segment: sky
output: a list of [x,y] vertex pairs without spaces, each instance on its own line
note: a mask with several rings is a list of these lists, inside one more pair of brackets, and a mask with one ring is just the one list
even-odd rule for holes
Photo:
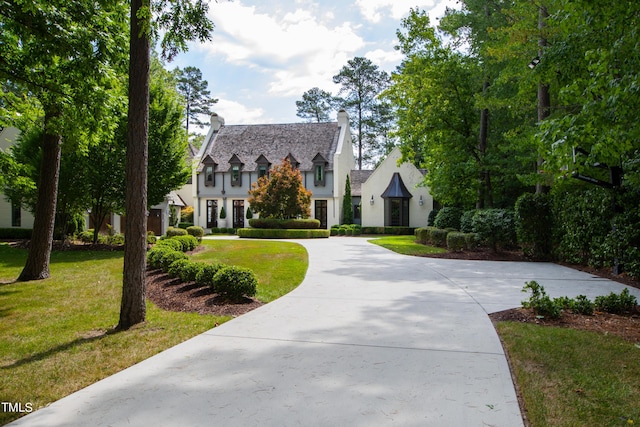
[[331,80],[349,60],[359,56],[366,57],[381,69],[391,73],[400,63],[402,55],[393,48],[397,43],[396,30],[400,28],[401,19],[407,16],[411,7],[426,11],[434,24],[444,15],[446,7],[457,8],[456,0],[245,0],[218,0],[209,2],[209,15],[215,26],[211,40],[205,43],[190,43],[188,52],[178,55],[166,68],[193,66],[200,69],[213,98],[219,99],[212,109],[225,119],[226,125],[241,124],[291,123],[304,121],[296,115],[295,101],[302,99],[302,94],[315,86],[336,95],[340,87]]

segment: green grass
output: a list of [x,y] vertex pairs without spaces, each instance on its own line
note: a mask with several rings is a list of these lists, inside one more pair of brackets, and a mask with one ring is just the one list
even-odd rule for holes
[[291,291],[301,283],[305,276],[308,265],[308,256],[305,248],[299,244],[288,242],[261,240],[203,240],[204,251],[200,251],[193,256],[193,260],[204,260],[236,265],[251,268],[256,274],[259,281],[256,298],[263,302],[269,302]]
[[522,394],[531,426],[622,426],[640,422],[640,348],[635,344],[617,337],[565,328],[550,327],[512,322],[499,322],[497,327],[508,352],[516,380]]
[[432,254],[442,253],[446,252],[446,249],[424,245],[415,242],[415,236],[411,235],[402,235],[398,236],[389,236],[368,240],[370,242],[404,255],[422,256]]
[[[45,280],[18,283],[14,282],[26,260],[26,251],[12,248],[0,242],[0,401],[30,403],[37,409],[207,330],[230,319],[226,317],[162,311],[151,303],[147,303],[147,321],[127,331],[113,333],[112,329],[118,322],[122,284],[123,252],[53,252],[51,259],[52,278]],[[204,241],[205,250],[194,257],[203,260],[213,260],[252,267],[259,277],[259,298],[264,301],[271,301],[296,287],[303,279],[307,265],[307,253],[301,246],[284,242],[218,241]],[[0,412],[0,424],[4,424],[20,416],[15,413]]]

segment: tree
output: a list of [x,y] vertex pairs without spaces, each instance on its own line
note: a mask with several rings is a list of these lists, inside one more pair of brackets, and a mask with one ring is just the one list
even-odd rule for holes
[[[165,31],[160,44],[164,58],[172,59],[178,51],[186,49],[186,41],[194,39],[204,40],[209,39],[213,26],[206,15],[209,6],[200,0],[157,0],[151,8],[151,0],[132,0],[130,19],[129,104],[127,138],[127,148],[125,172],[126,184],[125,207],[127,218],[125,229],[125,248],[122,297],[119,323],[117,329],[122,330],[144,321],[146,317],[145,286],[146,255],[148,130],[149,102],[150,40],[153,32]],[[153,27],[151,22],[152,11],[156,13],[157,18]]]
[[89,137],[96,128],[110,95],[109,87],[114,81],[113,70],[122,64],[123,8],[122,2],[114,1],[95,2],[78,0],[72,3],[58,0],[33,0],[27,8],[22,2],[3,2],[1,14],[0,53],[0,76],[21,88],[21,92],[38,101],[42,118],[42,152],[37,203],[35,207],[33,234],[25,266],[17,280],[24,281],[50,277],[49,265],[57,200],[57,192],[63,135],[72,140],[80,141],[85,138],[75,136],[82,134]]
[[248,201],[254,212],[258,212],[262,218],[289,219],[300,217],[307,219],[310,215],[311,192],[305,189],[300,171],[292,166],[286,157],[280,165],[276,165],[269,171],[269,175],[259,178],[257,182],[252,184],[252,188],[249,192],[249,197]]
[[174,70],[178,83],[177,88],[184,98],[186,110],[185,120],[187,135],[189,132],[189,125],[192,123],[201,128],[209,124],[208,122],[204,122],[200,120],[201,115],[205,115],[209,116],[212,114],[211,107],[219,101],[210,97],[210,91],[207,90],[208,82],[202,79],[202,73],[197,67],[188,66],[183,69],[177,68]]
[[316,123],[327,122],[330,120],[330,114],[335,108],[336,104],[336,100],[330,93],[320,89],[318,87],[314,87],[303,94],[301,101],[296,101],[297,112],[297,116],[302,118],[309,122],[318,122]]
[[382,71],[367,58],[357,57],[348,62],[333,79],[334,83],[341,85],[339,95],[346,95],[339,100],[345,110],[349,112],[350,117],[356,129],[354,136],[354,144],[357,148],[358,169],[362,169],[362,165],[366,155],[366,150],[374,150],[378,149],[376,136],[380,133],[376,116],[376,109],[380,102],[378,95],[388,87],[390,81],[387,73]]
[[343,224],[351,224],[354,222],[353,213],[353,209],[351,193],[350,178],[348,174],[346,178],[345,188],[345,192],[343,198]]

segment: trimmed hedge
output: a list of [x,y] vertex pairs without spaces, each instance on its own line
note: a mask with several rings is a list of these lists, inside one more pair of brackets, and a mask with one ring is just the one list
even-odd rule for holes
[[452,228],[456,230],[460,230],[461,217],[463,213],[461,209],[456,207],[442,207],[437,214],[434,220],[434,226],[443,229]]
[[459,232],[449,232],[446,237],[447,250],[454,252],[459,252],[465,250],[467,246],[466,234]]
[[320,221],[316,219],[284,219],[262,218],[253,218],[249,220],[249,225],[254,228],[265,229],[319,229],[320,225]]
[[162,239],[158,242],[156,246],[161,246],[168,247],[174,250],[179,251],[183,251],[183,244],[178,240],[174,238],[170,238],[166,239]]
[[273,229],[251,228],[243,228],[237,230],[238,236],[242,238],[262,238],[285,239],[310,238],[328,238],[330,235],[330,231],[323,229]]
[[180,236],[177,236],[167,240],[174,240],[179,242],[182,246],[181,251],[186,252],[192,251],[200,244],[197,238],[191,235],[184,235]]
[[187,230],[180,228],[172,227],[168,227],[166,234],[167,237],[183,236],[188,234]]
[[189,235],[193,236],[199,240],[201,240],[204,235],[204,230],[202,227],[198,226],[192,226],[194,225],[187,227],[186,230]]
[[215,292],[227,298],[232,301],[240,301],[245,296],[249,297],[254,296],[257,292],[257,287],[258,281],[255,273],[251,270],[246,268],[235,266],[226,266],[219,269],[215,274],[213,278],[213,288]]
[[0,228],[0,239],[31,239],[32,233],[32,229],[20,228]]
[[226,266],[226,265],[219,263],[215,263],[213,264],[203,264],[202,268],[197,274],[195,282],[201,286],[208,286],[212,288],[216,293],[214,278],[215,274],[222,268]]
[[394,227],[389,226],[381,227],[382,226],[372,227],[361,227],[361,234],[377,234],[400,235],[414,235],[415,227],[392,226]]
[[447,236],[450,232],[448,230],[436,228],[435,227],[429,231],[430,239],[432,245],[440,247],[446,247],[447,241]]

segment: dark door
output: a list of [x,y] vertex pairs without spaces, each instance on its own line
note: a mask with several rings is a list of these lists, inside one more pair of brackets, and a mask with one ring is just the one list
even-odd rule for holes
[[387,198],[385,201],[385,226],[409,226],[409,199],[401,198]]
[[156,235],[162,235],[162,211],[159,209],[151,209],[149,213],[148,219],[147,230],[152,232]]
[[320,229],[327,229],[327,200],[315,200],[315,219],[320,220]]
[[213,228],[217,227],[217,200],[207,200],[206,217],[206,228]]
[[233,228],[244,228],[244,219],[245,215],[244,208],[244,200],[233,200]]

